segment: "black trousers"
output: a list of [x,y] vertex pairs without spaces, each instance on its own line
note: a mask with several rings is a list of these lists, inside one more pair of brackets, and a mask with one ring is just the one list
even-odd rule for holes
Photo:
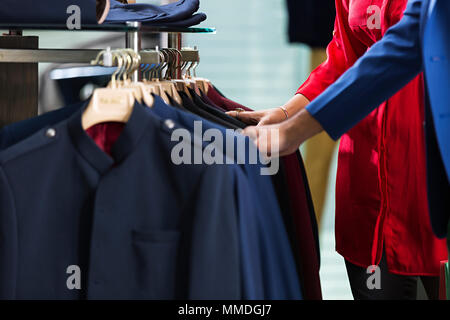
[[421,276],[406,276],[389,273],[385,257],[384,254],[379,265],[379,276],[381,287],[380,289],[370,289],[367,284],[368,280],[372,275],[367,273],[367,269],[354,265],[346,260],[346,266],[352,292],[353,296],[355,300],[416,300],[417,296],[418,280],[420,279],[430,300],[438,300],[439,296],[439,277]]

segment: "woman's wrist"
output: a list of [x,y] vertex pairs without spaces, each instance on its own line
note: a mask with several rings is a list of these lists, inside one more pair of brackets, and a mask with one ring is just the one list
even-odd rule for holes
[[288,114],[288,117],[291,117],[296,114],[300,111],[304,109],[310,102],[304,95],[300,94],[297,94],[292,98],[283,106],[286,110]]
[[289,113],[286,107],[282,106],[281,106],[277,108],[281,109],[285,117],[284,121],[285,120],[289,118]]

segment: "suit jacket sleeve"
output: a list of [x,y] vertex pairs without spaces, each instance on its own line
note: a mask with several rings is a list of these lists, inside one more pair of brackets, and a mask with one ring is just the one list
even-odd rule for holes
[[3,168],[0,167],[0,299],[15,299],[15,284],[17,265],[16,266],[18,249],[17,246],[17,228],[15,216],[15,209],[13,195]]
[[348,22],[349,18],[349,14],[348,7],[344,5],[345,0],[336,1],[336,17],[333,38],[327,48],[327,60],[314,70],[304,84],[298,89],[297,94],[302,94],[311,101],[315,99],[319,95],[329,86],[335,82],[357,59],[365,53],[367,47],[353,35]]
[[307,110],[319,121],[324,129],[333,139],[337,139],[364,118],[374,109],[393,95],[414,78],[423,68],[420,44],[420,18],[423,0],[410,0],[406,9],[402,20],[397,24],[388,30],[382,40],[378,42],[360,59],[336,82],[314,101],[307,106]]

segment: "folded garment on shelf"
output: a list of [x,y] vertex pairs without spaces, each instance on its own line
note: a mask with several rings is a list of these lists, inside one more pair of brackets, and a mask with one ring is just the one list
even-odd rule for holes
[[199,0],[182,0],[162,6],[138,3],[123,3],[117,0],[79,0],[75,2],[72,0],[43,0],[39,1],[31,0],[2,0],[0,7],[0,24],[53,24],[66,25],[73,15],[79,13],[81,25],[90,25],[100,23],[123,23],[129,21],[135,21],[154,26],[175,27],[188,27],[196,25],[207,19],[205,13],[196,13],[199,8]]
[[[207,16],[203,13],[197,13],[186,19],[178,21],[168,22],[151,21],[147,22],[143,22],[145,25],[155,27],[179,28],[189,27],[197,25],[206,20]],[[114,24],[118,22],[109,22],[107,21],[103,24]]]
[[135,15],[139,18],[152,19],[157,19],[165,22],[182,20],[188,18],[199,10],[199,0],[181,0],[168,4],[159,6],[146,3],[124,4],[116,0],[110,0],[111,2],[110,14],[115,11],[124,12],[130,15]]
[[108,23],[122,23],[128,21],[136,21],[148,24],[162,26],[168,26],[187,27],[198,24],[206,19],[206,15],[203,13],[195,14],[199,8],[199,0],[180,0],[176,2],[161,6],[140,3],[138,4],[124,4],[116,0],[111,0],[111,7],[105,22]]

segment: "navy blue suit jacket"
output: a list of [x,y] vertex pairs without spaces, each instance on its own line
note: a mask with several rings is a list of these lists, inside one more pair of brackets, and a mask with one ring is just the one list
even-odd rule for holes
[[[240,241],[244,299],[301,299],[301,292],[293,255],[271,179],[267,176],[262,176],[260,171],[263,166],[258,160],[256,164],[250,163],[249,154],[253,149],[257,152],[254,146],[247,137],[236,133],[197,116],[166,105],[160,97],[156,96],[154,107],[146,109],[154,111],[160,117],[173,119],[179,123],[182,127],[194,132],[195,121],[202,121],[202,135],[210,129],[220,130],[224,143],[227,138],[234,143],[234,152],[229,152],[226,145],[218,145],[219,151],[227,157],[231,157],[231,164],[238,164],[248,180],[250,187],[246,192],[245,198],[250,199],[251,206],[239,211]],[[246,154],[239,153],[238,145],[245,145]],[[314,257],[301,257],[305,259],[311,259]]]
[[[239,244],[237,218],[238,205],[236,196],[240,190],[235,187],[240,175],[231,166],[201,165],[175,166],[170,157],[175,143],[170,140],[173,129],[161,119],[137,105],[113,149],[111,157],[102,151],[81,127],[81,109],[69,119],[55,125],[56,136],[46,134],[48,126],[0,153],[0,299],[237,299],[241,298]],[[81,267],[81,290],[69,290],[66,284],[69,275],[65,272],[71,264]]]
[[375,108],[394,94],[421,72],[425,72],[427,100],[426,132],[429,199],[432,226],[435,233],[441,238],[446,236],[450,212],[450,86],[450,0],[410,0],[402,20],[387,31],[382,40],[377,43],[337,81],[307,107],[308,111],[318,120],[331,137],[337,139],[366,116]]
[[[260,165],[248,165],[248,159],[245,165],[233,168],[234,175],[231,176],[231,183],[236,191],[236,202],[238,214],[239,241],[240,251],[240,263],[242,283],[241,291],[243,299],[301,299],[301,294],[291,251],[281,219],[273,188],[269,178],[260,175]],[[79,110],[83,108],[86,102],[70,106],[30,119],[9,125],[0,131],[0,150],[8,148],[20,142],[44,127],[52,126],[66,119]],[[155,96],[155,106],[151,109],[147,107],[142,108],[154,118],[154,112],[164,119],[171,119],[181,123],[181,127],[194,131],[194,120],[202,120],[204,130],[212,128],[219,128],[225,137],[225,129],[217,126],[192,114],[186,113],[165,105],[161,98]],[[241,135],[231,134],[235,140],[245,140],[245,144],[250,144],[248,139]],[[237,158],[231,160],[236,163],[239,153],[233,152]]]

